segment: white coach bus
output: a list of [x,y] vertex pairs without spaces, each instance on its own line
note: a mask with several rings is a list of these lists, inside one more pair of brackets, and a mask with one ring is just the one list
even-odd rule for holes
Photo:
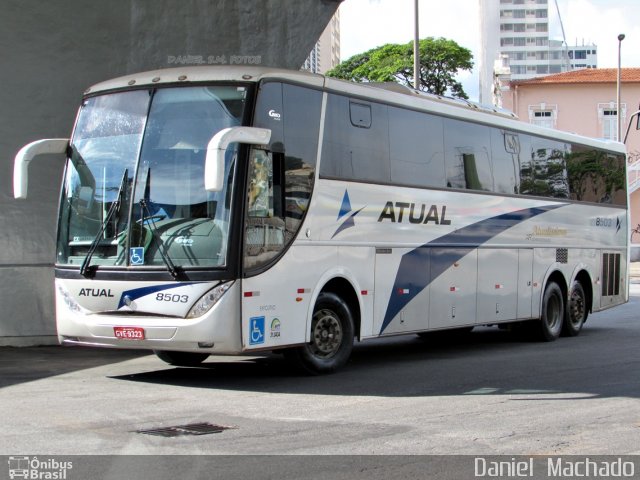
[[628,206],[624,146],[537,127],[516,120],[512,114],[394,86],[353,84],[317,75],[264,68],[194,67],[141,73],[98,84],[86,90],[71,139],[42,140],[25,146],[16,157],[14,177],[15,197],[26,197],[28,161],[40,153],[65,153],[68,159],[61,192],[55,271],[57,329],[60,343],[150,350],[173,365],[196,365],[212,354],[242,354],[282,349],[310,373],[330,372],[346,364],[355,340],[483,325],[530,325],[526,330],[546,341],[579,334],[588,314],[628,301]]

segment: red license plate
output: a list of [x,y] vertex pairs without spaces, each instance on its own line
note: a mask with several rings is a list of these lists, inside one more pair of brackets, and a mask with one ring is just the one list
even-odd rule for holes
[[115,337],[119,339],[130,340],[145,340],[145,332],[143,328],[139,327],[114,327],[114,331]]

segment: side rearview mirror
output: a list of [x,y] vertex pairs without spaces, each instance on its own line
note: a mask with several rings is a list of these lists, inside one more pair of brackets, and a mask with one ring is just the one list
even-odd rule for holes
[[33,158],[39,155],[46,154],[61,154],[66,152],[69,141],[68,139],[45,139],[32,142],[20,149],[15,158],[14,163],[13,185],[14,189],[14,198],[19,199],[26,199],[28,186],[28,165]]
[[228,145],[232,143],[241,143],[253,145],[265,145],[269,143],[271,135],[271,130],[267,129],[252,127],[233,127],[224,129],[213,136],[208,145],[205,162],[205,169],[204,173],[205,189],[211,192],[218,192],[222,190],[224,184],[225,168],[225,155]]
[[640,130],[640,110],[633,113],[630,118],[629,121],[624,138],[622,143],[626,144],[626,143],[630,130],[634,117],[636,118],[636,130]]

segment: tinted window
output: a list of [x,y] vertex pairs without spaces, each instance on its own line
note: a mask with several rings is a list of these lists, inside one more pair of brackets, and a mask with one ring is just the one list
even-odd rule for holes
[[322,95],[321,91],[286,84],[283,87],[283,113],[285,154],[289,162],[297,162],[301,165],[315,166],[317,153]]
[[521,151],[520,136],[516,133],[506,131],[494,128],[491,133],[491,142],[492,160],[494,176],[494,191],[498,193],[511,194],[518,193],[519,175],[519,163]]
[[446,170],[446,187],[456,188],[493,191],[493,174],[490,159],[491,146],[490,135],[490,127],[451,119],[444,119],[445,158]]
[[275,154],[256,148],[251,148],[249,162],[247,201],[245,224],[244,266],[249,269],[262,266],[269,263],[282,252],[286,244],[285,223],[281,206],[281,177],[278,173],[277,161],[273,158],[282,154]]
[[261,128],[266,128],[271,130],[271,135],[269,147],[269,151],[282,152],[284,145],[283,97],[282,83],[270,82],[268,83],[261,83],[258,90],[258,95],[254,112],[253,126]]
[[493,192],[501,194],[518,194],[601,203],[625,204],[624,156],[610,154],[585,147],[573,146],[557,141],[421,112],[356,100],[337,95],[328,96],[320,175],[325,177],[396,184],[405,186],[466,189]]
[[389,107],[389,135],[391,170],[391,179],[393,183],[417,186],[445,187],[443,139],[443,118],[424,113],[405,110],[394,107]]
[[254,115],[254,125],[273,130],[268,152],[256,147],[252,148],[249,163],[247,201],[245,224],[245,268],[258,268],[267,265],[277,257],[295,237],[307,210],[314,183],[322,99],[322,92],[298,86],[272,82],[261,85]]
[[568,148],[566,155],[566,165],[571,194],[571,199],[581,201],[622,205],[626,205],[625,159],[623,155],[613,155],[587,147],[572,145]]
[[353,125],[351,119],[350,102],[347,97],[330,94],[327,103],[324,138],[322,156],[323,160],[320,169],[320,174],[327,177],[386,183],[390,182],[387,106],[374,103],[367,104],[371,110],[371,124],[369,128],[358,127]]
[[322,92],[301,87],[285,84],[283,90],[284,116],[283,115],[285,140],[284,151],[284,174],[285,212],[287,239],[292,238],[295,233],[307,209],[313,187],[315,176],[322,97]]
[[569,198],[569,186],[565,160],[565,143],[531,136],[528,150],[523,150],[525,157],[521,165],[521,184],[520,193],[524,194],[556,198]]

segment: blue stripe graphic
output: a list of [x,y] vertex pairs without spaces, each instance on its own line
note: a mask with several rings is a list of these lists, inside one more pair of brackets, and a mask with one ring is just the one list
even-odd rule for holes
[[[455,263],[473,250],[499,234],[520,223],[546,212],[564,206],[564,204],[519,210],[483,220],[457,230],[423,245],[403,255],[396,276],[380,332],[381,335],[391,322],[406,305],[438,277]],[[451,245],[443,254],[431,256],[429,251],[434,247],[445,247]]]
[[350,200],[348,193],[348,192],[345,188],[345,190],[340,210],[338,214],[337,220],[338,220],[342,217],[348,213],[352,211]]

